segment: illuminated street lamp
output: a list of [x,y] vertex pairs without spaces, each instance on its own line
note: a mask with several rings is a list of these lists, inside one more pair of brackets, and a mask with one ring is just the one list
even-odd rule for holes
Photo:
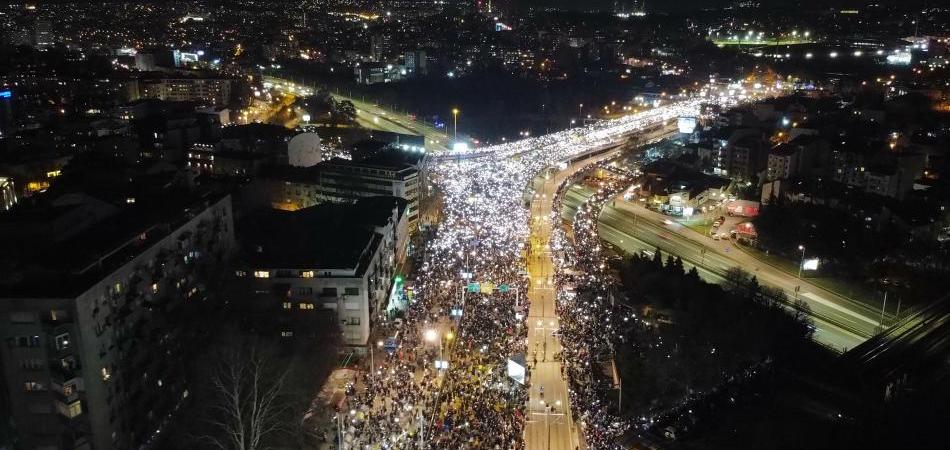
[[439,337],[438,332],[434,329],[427,329],[424,333],[424,337],[426,341],[434,343],[438,338]]
[[801,260],[798,273],[798,278],[801,279],[802,277],[802,270],[804,266],[805,249],[805,245],[799,245],[798,248],[801,252]]
[[454,123],[454,139],[457,140],[457,122],[458,116],[460,112],[458,108],[453,108],[452,111]]
[[[374,358],[375,349],[371,346],[370,347],[370,372],[371,376],[375,371],[375,367]],[[379,340],[376,344],[377,349],[378,348],[382,348],[384,344],[383,340]]]

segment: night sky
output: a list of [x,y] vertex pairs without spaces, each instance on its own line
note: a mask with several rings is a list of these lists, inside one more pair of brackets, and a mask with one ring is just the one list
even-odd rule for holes
[[[660,11],[677,12],[721,7],[737,3],[737,0],[676,0],[672,1],[660,0],[646,0],[646,10],[651,11]],[[520,5],[548,7],[589,11],[598,10],[613,10],[615,0],[510,0]],[[873,2],[862,0],[755,0],[764,7],[810,7],[829,8],[838,6],[859,7]],[[885,4],[897,4],[906,5],[923,2],[915,0],[906,1],[896,0],[877,0],[872,3]],[[631,4],[638,3],[643,0],[617,0],[617,2]],[[940,2],[931,1],[930,4],[939,4]]]

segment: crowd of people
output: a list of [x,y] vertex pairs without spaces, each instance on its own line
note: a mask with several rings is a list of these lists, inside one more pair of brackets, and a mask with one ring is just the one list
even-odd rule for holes
[[574,185],[589,177],[597,169],[614,173],[605,179],[594,181],[598,188],[594,194],[578,207],[571,221],[571,236],[562,228],[556,229],[552,238],[552,250],[555,256],[555,284],[558,294],[557,308],[561,323],[564,363],[571,386],[571,404],[582,423],[588,447],[594,449],[610,449],[619,448],[620,439],[631,425],[620,418],[617,404],[613,402],[616,394],[614,380],[602,376],[604,365],[609,364],[616,346],[629,327],[642,325],[634,312],[619,305],[613,300],[613,281],[608,271],[605,255],[597,230],[599,214],[604,205],[629,186],[631,180],[627,174],[619,173],[609,164],[602,163],[591,170],[580,172],[562,184],[555,199],[554,218],[559,218],[565,193]]
[[672,119],[687,116],[699,116],[702,103],[708,103],[709,99],[701,97],[685,97],[680,100],[661,107],[649,109],[616,119],[594,122],[590,124],[543,135],[497,145],[467,148],[462,150],[451,150],[438,155],[448,162],[458,157],[484,157],[497,160],[533,153],[538,149],[551,149],[550,154],[558,153],[564,156],[581,153],[589,149],[617,142],[618,138],[628,135],[633,132],[644,130]]
[[[385,333],[397,339],[395,347],[375,348],[375,364],[349,392],[346,409],[340,412],[338,439],[344,448],[522,449],[528,392],[523,385],[506,374],[507,359],[526,353],[527,329],[523,312],[528,309],[525,257],[529,232],[528,186],[539,173],[577,155],[597,149],[634,129],[644,129],[679,116],[695,113],[700,101],[691,99],[618,120],[493,147],[491,157],[439,161],[432,170],[432,178],[442,194],[442,218],[431,240],[425,243],[425,259],[414,275],[414,296],[407,309],[401,329]],[[571,403],[586,430],[587,448],[607,448],[622,427],[608,414],[602,414],[600,386],[592,382],[591,367],[608,350],[610,338],[598,328],[612,319],[601,295],[581,295],[579,287],[574,295],[560,294],[558,307],[562,320],[564,358],[573,389]],[[596,265],[600,252],[574,252],[560,235],[558,282],[559,292],[571,283],[591,292],[599,292],[603,268]],[[595,234],[588,236],[575,230],[578,248],[600,248]],[[565,275],[574,263],[579,267],[576,275]]]

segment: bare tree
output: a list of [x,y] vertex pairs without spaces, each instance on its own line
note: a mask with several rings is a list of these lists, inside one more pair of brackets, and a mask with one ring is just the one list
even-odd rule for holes
[[274,369],[272,362],[255,347],[245,350],[227,350],[214,367],[210,377],[211,396],[207,421],[215,431],[202,437],[205,441],[222,450],[256,450],[264,448],[265,440],[287,430],[289,406],[284,396],[286,370],[279,372]]

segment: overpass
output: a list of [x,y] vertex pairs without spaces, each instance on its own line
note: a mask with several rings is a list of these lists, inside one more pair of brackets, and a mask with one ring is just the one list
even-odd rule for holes
[[688,98],[667,105],[616,119],[604,120],[588,125],[564,130],[540,136],[497,145],[483,147],[460,152],[451,151],[431,153],[428,160],[434,163],[473,160],[484,158],[518,158],[543,149],[573,147],[573,151],[563,153],[570,154],[573,159],[582,159],[589,155],[621,143],[635,135],[640,136],[643,142],[660,139],[676,131],[676,119],[683,116],[693,116],[698,115],[703,98]]
[[948,295],[932,303],[918,309],[895,324],[843,355],[841,362],[855,375],[862,387],[872,395],[882,395],[884,400],[888,400],[907,384],[914,384],[914,388],[924,388],[929,385],[944,383],[950,380],[950,295]]

